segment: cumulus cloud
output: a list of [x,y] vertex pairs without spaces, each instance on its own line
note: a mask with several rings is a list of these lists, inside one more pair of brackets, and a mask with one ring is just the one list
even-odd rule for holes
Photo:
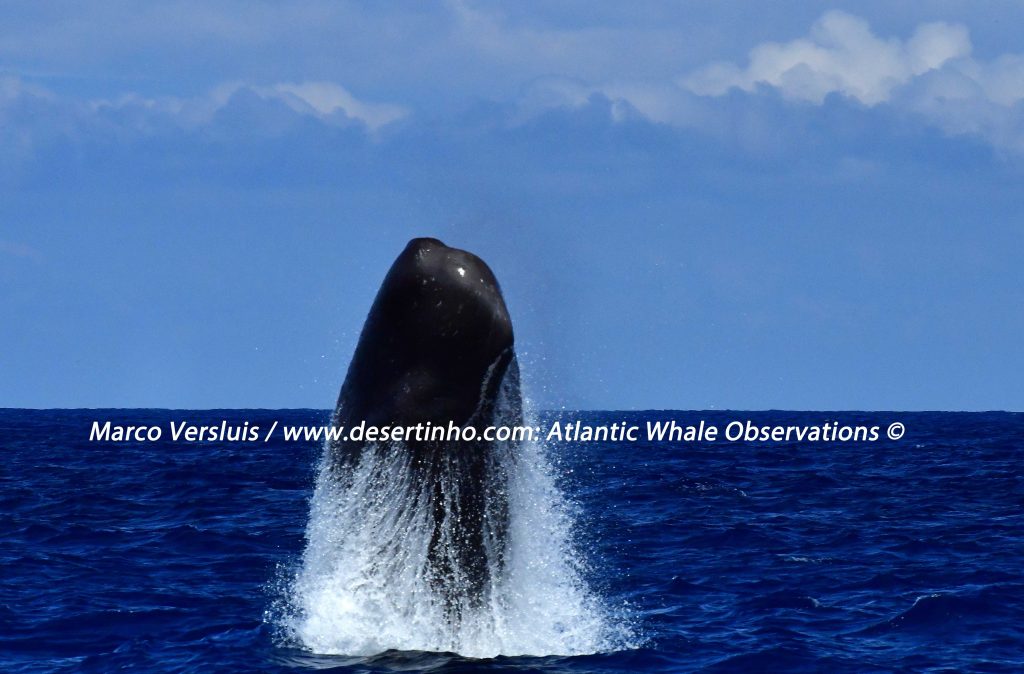
[[951,135],[963,135],[983,138],[998,150],[1024,155],[1024,96],[1020,90],[1020,82],[1024,80],[1024,59],[1003,57],[998,64],[982,64],[971,61],[957,68],[941,69],[918,78],[894,95],[892,105],[924,119],[933,126]]
[[[639,87],[630,87],[628,91],[621,90],[619,85],[592,86],[578,80],[561,77],[547,77],[538,79],[525,89],[516,102],[516,111],[511,120],[515,124],[526,122],[552,109],[580,110],[591,104],[595,96],[608,99],[610,106],[610,113],[613,121],[624,121],[629,117],[629,113],[648,98]],[[659,118],[657,113],[663,106],[664,100],[659,96],[655,96],[657,109],[645,109],[642,114],[649,119],[656,121],[667,121]]]
[[310,113],[322,118],[327,118],[340,112],[349,118],[359,120],[372,130],[376,130],[407,115],[405,108],[397,105],[365,102],[357,99],[342,86],[329,82],[304,82],[302,83],[281,83],[266,87],[253,87],[254,91],[263,97],[280,99],[297,112]]
[[[548,25],[508,17],[459,0],[446,5],[456,19],[453,37],[491,84],[479,96],[507,114],[498,124],[519,126],[553,109],[581,112],[606,105],[611,122],[649,121],[695,132],[716,141],[735,143],[755,155],[799,136],[799,127],[816,125],[817,107],[831,101],[854,116],[827,122],[855,127],[865,120],[903,130],[938,129],[950,136],[965,135],[980,138],[996,149],[1024,153],[1024,55],[1006,54],[989,60],[973,56],[971,38],[963,24],[924,22],[903,36],[879,35],[864,19],[839,11],[827,12],[799,39],[755,45],[744,63],[712,62],[687,72],[688,64],[707,60],[677,60],[676,68],[617,68],[620,43],[644,41],[640,33],[618,34],[603,26]],[[379,139],[378,131],[411,114],[403,105],[359,97],[331,78],[287,79],[268,84],[243,80],[226,82],[194,97],[128,95],[95,99],[60,96],[15,78],[0,78],[0,147],[14,156],[31,155],[39,144],[55,137],[108,139],[210,129],[214,136],[282,138],[300,128],[351,129]],[[421,65],[426,69],[448,68],[447,61]],[[845,131],[834,125],[829,132],[839,137]]]
[[159,120],[187,129],[200,127],[208,123],[238,95],[247,94],[269,102],[278,102],[297,115],[315,118],[328,123],[357,122],[375,131],[408,115],[409,111],[392,103],[374,102],[359,99],[342,86],[333,82],[283,82],[267,85],[234,82],[223,84],[195,97],[151,96],[129,93],[111,98],[80,99],[58,95],[44,87],[28,83],[19,77],[0,74],[0,121],[6,122],[3,129],[10,132],[17,129],[27,131],[25,123],[31,121],[33,111],[45,111],[51,115],[58,112],[83,124],[89,124],[89,118],[103,115],[132,114],[135,122],[152,122]]
[[172,97],[150,98],[129,94],[117,98],[91,101],[89,106],[97,111],[110,110],[141,109],[175,118],[183,127],[197,127],[207,123],[239,94],[248,94],[268,102],[280,102],[295,113],[329,122],[337,120],[354,120],[375,131],[406,116],[409,112],[404,108],[394,104],[366,102],[358,99],[342,86],[332,82],[277,83],[270,85],[257,85],[236,82],[223,84],[198,97],[186,99]]
[[[380,140],[379,130],[408,115],[406,109],[397,105],[361,100],[340,85],[330,82],[285,82],[266,85],[228,83],[193,97],[149,96],[133,93],[107,98],[82,98],[64,95],[12,75],[0,76],[0,184],[19,184],[23,181],[41,179],[46,170],[90,172],[96,156],[109,156],[112,148],[120,148],[141,159],[152,149],[166,143],[177,151],[192,143],[198,147],[213,140],[228,142],[274,141],[317,137],[324,143],[342,134],[355,142]],[[175,166],[168,151],[151,155],[165,158],[167,166]]]
[[227,83],[195,97],[149,97],[131,93],[112,98],[84,99],[59,95],[49,89],[27,82],[17,76],[0,75],[0,150],[9,161],[0,164],[0,173],[31,157],[42,147],[54,142],[82,140],[100,141],[155,136],[173,130],[194,131],[211,125],[226,114],[230,117],[239,100],[245,98],[249,111],[259,107],[265,114],[261,118],[273,123],[246,127],[248,134],[275,136],[293,126],[296,121],[311,118],[327,126],[360,127],[371,133],[406,116],[409,112],[401,106],[358,99],[342,86],[331,82],[278,83],[270,85]]
[[[831,11],[814,23],[807,37],[785,42],[765,42],[750,50],[747,65],[718,61],[697,69],[667,84],[655,82],[608,82],[590,85],[569,81],[547,81],[532,87],[524,98],[523,108],[534,111],[555,107],[578,107],[592,95],[602,95],[621,107],[627,106],[652,121],[721,134],[724,116],[712,107],[735,92],[748,96],[749,108],[756,113],[755,98],[771,91],[786,102],[821,106],[832,94],[869,108],[884,107],[887,111],[949,134],[979,137],[998,150],[1024,154],[1024,55],[1006,54],[989,61],[973,58],[969,31],[962,25],[939,22],[922,23],[906,39],[878,36],[864,19],[839,11]],[[749,127],[752,118],[735,115],[736,123]]]
[[765,42],[751,50],[748,67],[743,68],[731,63],[714,63],[681,79],[681,86],[700,95],[721,95],[734,88],[753,92],[759,84],[775,87],[786,97],[819,103],[830,93],[838,93],[854,98],[867,105],[874,105],[889,100],[894,89],[927,72],[941,67],[951,60],[967,57],[972,50],[967,28],[939,22],[923,24],[905,41],[894,38],[880,38],[873,33],[865,20],[834,10],[826,14],[813,25],[809,36],[786,43]]
[[911,115],[948,134],[981,137],[998,150],[1024,153],[1024,55],[1006,54],[987,62],[971,56],[971,42],[966,27],[942,23],[929,23],[919,26],[907,40],[877,37],[865,21],[843,13],[831,12],[822,17],[814,26],[809,37],[786,43],[766,43],[753,48],[746,68],[726,63],[713,64],[682,79],[681,86],[701,95],[718,96],[733,88],[752,92],[759,86],[772,87],[788,98],[820,104],[828,94],[841,94],[868,106],[888,105],[896,112]]

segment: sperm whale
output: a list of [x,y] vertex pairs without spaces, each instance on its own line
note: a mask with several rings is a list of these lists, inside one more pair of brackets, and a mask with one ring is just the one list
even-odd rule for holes
[[409,242],[390,268],[369,311],[339,395],[333,418],[334,426],[412,426],[418,424],[450,425],[477,430],[475,439],[372,442],[337,439],[330,448],[331,467],[341,479],[368,452],[400,455],[420,488],[416,497],[425,500],[432,518],[427,572],[431,583],[450,607],[479,605],[504,563],[509,516],[507,485],[510,462],[515,461],[515,443],[482,440],[483,430],[489,426],[522,424],[522,405],[512,323],[498,283],[488,264],[472,253],[447,246],[435,238],[417,238]]

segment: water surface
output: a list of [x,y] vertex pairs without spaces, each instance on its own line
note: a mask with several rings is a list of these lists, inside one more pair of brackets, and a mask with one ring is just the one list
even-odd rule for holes
[[586,581],[612,619],[627,622],[638,638],[634,649],[575,656],[467,658],[454,653],[395,651],[356,657],[312,653],[278,624],[273,609],[301,561],[320,448],[314,444],[88,443],[89,427],[93,419],[162,424],[185,419],[198,423],[325,423],[329,412],[316,410],[103,410],[2,410],[0,419],[0,671],[302,671],[335,667],[342,671],[506,671],[529,672],[700,671],[1022,671],[1024,664],[1024,415],[1003,413],[731,413],[725,412],[561,413],[593,423],[674,418],[687,423],[751,418],[766,423],[906,423],[903,440],[866,443],[565,444],[546,447],[558,485],[575,508],[575,546],[586,561]]

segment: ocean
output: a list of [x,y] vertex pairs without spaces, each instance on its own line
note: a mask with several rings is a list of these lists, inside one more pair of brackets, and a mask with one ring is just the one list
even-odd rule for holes
[[[320,410],[0,410],[0,672],[297,672],[328,669],[344,672],[757,672],[1024,672],[1024,413],[780,412],[566,412],[539,414],[540,426],[562,419],[598,424],[660,420],[724,425],[735,419],[778,425],[906,425],[900,440],[829,442],[554,442],[533,447],[518,476],[513,516],[521,519],[517,579],[497,603],[460,631],[438,623],[418,580],[359,560],[358,534],[391,505],[359,509],[360,500],[325,492],[320,471],[322,448],[318,442],[171,442],[89,442],[92,420],[163,426],[182,419],[199,424],[324,424],[330,413]],[[414,555],[412,539],[395,538],[395,556]],[[375,586],[372,574],[395,574]]]

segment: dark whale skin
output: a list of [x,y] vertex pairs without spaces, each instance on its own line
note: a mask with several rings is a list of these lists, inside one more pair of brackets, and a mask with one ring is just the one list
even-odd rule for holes
[[[480,435],[488,425],[522,424],[522,407],[512,323],[495,275],[481,258],[432,238],[417,238],[409,242],[390,268],[371,307],[338,398],[333,424],[350,427],[362,421],[375,426],[413,426],[420,423],[474,427]],[[411,470],[432,508],[434,529],[428,554],[431,580],[452,610],[481,602],[494,574],[503,569],[508,525],[508,467],[516,452],[510,443],[476,441],[379,443],[340,441],[331,446],[333,468],[341,474],[366,451],[409,453]]]

